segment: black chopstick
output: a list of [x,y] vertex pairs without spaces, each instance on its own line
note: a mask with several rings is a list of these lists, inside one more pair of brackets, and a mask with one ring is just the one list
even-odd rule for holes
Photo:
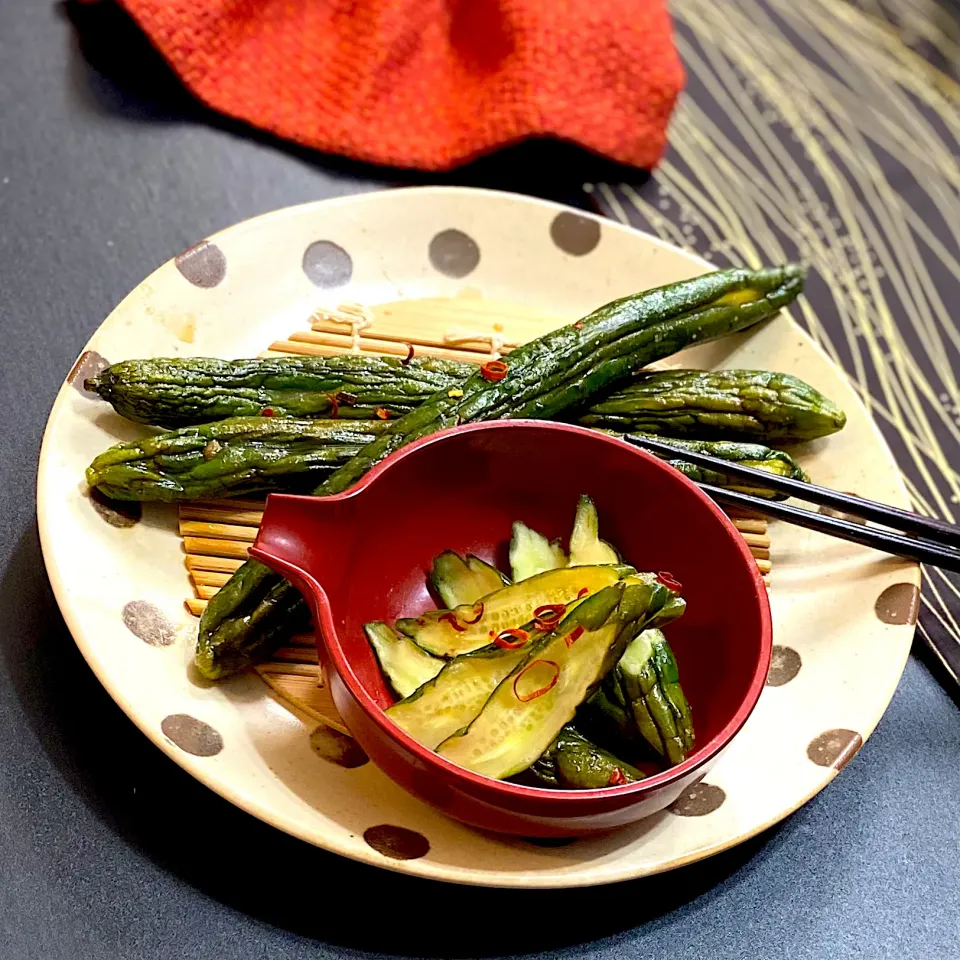
[[960,552],[938,543],[839,519],[798,507],[706,484],[698,484],[710,497],[718,502],[745,508],[769,518],[782,520],[901,557],[960,573]]
[[[730,476],[753,480],[759,486],[813,503],[825,506],[902,531],[916,533],[931,541],[943,543],[953,547],[960,547],[960,528],[942,521],[921,516],[916,513],[808,483],[774,475],[751,467],[675,447],[666,442],[643,435],[627,434],[623,438],[632,444],[662,456],[684,460]],[[763,504],[769,502],[761,498],[749,497],[751,509],[760,509],[753,506],[753,500]]]

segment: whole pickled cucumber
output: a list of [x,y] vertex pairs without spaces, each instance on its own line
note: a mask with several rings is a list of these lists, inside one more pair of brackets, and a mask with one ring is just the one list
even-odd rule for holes
[[278,357],[263,359],[165,358],[122,361],[84,382],[87,389],[96,393],[126,419],[168,428],[199,424],[240,416],[261,416],[267,410],[277,417],[359,419],[397,418],[411,411],[441,389],[459,386],[476,367],[472,364],[434,358],[416,358],[408,362],[396,358],[361,355],[344,355],[329,357]]
[[356,422],[352,425],[334,421],[307,421],[268,417],[243,417],[175,430],[115,445],[96,457],[86,471],[87,484],[112,499],[167,502],[232,497],[273,490],[309,490],[352,457],[388,427],[383,421]]
[[845,425],[846,416],[838,406],[810,385],[789,374],[754,370],[670,370],[642,373],[627,386],[591,405],[580,418],[580,424],[617,430],[705,440],[724,439],[788,442],[814,439],[834,433]]
[[[711,456],[780,476],[808,483],[810,478],[798,463],[788,453],[759,444],[727,441],[708,441],[680,440],[666,437],[660,439],[678,448]],[[706,483],[769,499],[786,499],[783,495],[744,479],[731,476],[683,460],[664,457],[668,463],[695,482]],[[613,431],[600,431],[628,437],[632,434],[617,434]]]

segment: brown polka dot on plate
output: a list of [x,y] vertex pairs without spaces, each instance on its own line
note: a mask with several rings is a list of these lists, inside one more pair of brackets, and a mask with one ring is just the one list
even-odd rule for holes
[[167,646],[173,644],[175,637],[175,628],[161,611],[154,605],[146,601],[138,600],[126,603],[122,612],[122,618],[125,625],[135,636],[152,646]]
[[351,257],[342,247],[328,240],[321,240],[310,244],[305,251],[302,260],[302,269],[310,281],[316,286],[322,289],[332,289],[346,285],[352,278],[353,265]]
[[190,754],[201,757],[210,757],[219,753],[223,747],[222,737],[212,726],[187,714],[175,714],[165,717],[161,724],[161,730],[166,737],[181,749]]
[[107,497],[94,487],[89,492],[89,498],[94,509],[100,517],[112,526],[120,528],[129,528],[139,522],[142,516],[142,506],[140,502],[114,500]]
[[771,661],[766,681],[766,685],[776,687],[784,685],[796,677],[802,665],[800,655],[791,648],[775,644],[772,649]]
[[97,394],[86,389],[85,382],[101,373],[109,367],[110,363],[95,351],[89,350],[83,352],[77,360],[65,380],[72,385],[81,395],[96,398]]
[[568,212],[562,212],[555,217],[550,226],[550,236],[557,247],[568,254],[575,256],[582,256],[591,252],[599,243],[601,236],[601,224],[595,219]]
[[876,614],[883,623],[895,625],[913,625],[917,622],[920,596],[918,587],[910,583],[903,582],[889,586],[881,593],[876,602],[875,607]]
[[428,252],[430,262],[438,272],[453,278],[461,278],[471,273],[477,266],[480,260],[480,249],[473,239],[461,231],[454,229],[449,229],[436,234],[430,242]]
[[817,737],[808,745],[807,756],[814,763],[823,767],[832,767],[840,771],[857,752],[863,744],[862,737],[856,731],[845,729],[834,729],[826,732]]
[[[855,516],[829,506],[824,505],[819,508],[819,512],[826,516],[862,525],[866,525],[867,521],[860,517]],[[847,491],[840,491],[852,496],[857,495]]]
[[310,736],[310,742],[311,748],[315,754],[325,761],[347,768],[355,768],[366,764],[369,759],[365,752],[353,738],[325,724],[321,724]]
[[668,808],[670,812],[678,816],[689,817],[704,816],[717,810],[725,802],[726,794],[720,787],[702,782],[693,786],[686,789]]
[[363,835],[367,844],[382,855],[392,859],[403,860],[416,859],[422,857],[428,853],[430,848],[429,840],[421,834],[409,829],[388,824],[381,824],[367,829]]
[[204,240],[185,250],[176,256],[174,262],[180,274],[193,285],[203,288],[214,288],[224,279],[227,265],[225,256],[217,245]]

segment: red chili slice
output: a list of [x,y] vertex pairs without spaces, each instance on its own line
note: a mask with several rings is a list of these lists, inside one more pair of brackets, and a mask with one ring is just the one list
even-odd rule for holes
[[529,634],[524,630],[517,628],[503,630],[494,640],[494,644],[500,648],[509,649],[516,649],[524,645],[529,640]]
[[438,618],[439,622],[448,621],[454,629],[459,632],[465,632],[466,628],[459,623],[454,612],[449,611]]
[[479,603],[475,608],[476,616],[472,620],[462,617],[462,622],[469,625],[475,624],[482,618],[484,611],[484,603]]
[[401,360],[401,364],[405,366],[409,364],[413,360],[415,351],[414,346],[411,342],[408,346],[408,350],[407,354],[405,358]]
[[337,393],[328,393],[327,395],[330,400],[331,406],[330,418],[335,419],[338,417],[340,401]]
[[336,395],[337,399],[341,405],[345,405],[350,406],[355,405],[358,401],[358,396],[353,394],[342,391],[339,391]]
[[577,595],[578,600],[589,594],[589,588],[584,587],[580,589]]
[[580,320],[574,322],[571,326],[575,329],[579,331],[583,330],[583,322]]
[[261,410],[260,415],[264,417],[274,417],[274,409],[267,407]]
[[386,408],[380,407],[375,408],[375,413],[378,418],[382,420],[386,420],[390,419],[391,414]]
[[492,360],[482,365],[480,369],[481,376],[485,379],[491,382],[497,382],[505,378],[508,368],[506,362],[499,360]]
[[549,630],[558,623],[566,612],[566,604],[560,603],[555,604],[549,604],[540,606],[535,609],[533,615],[537,629],[542,630]]
[[582,636],[585,631],[583,626],[578,626],[568,635],[564,638],[566,646],[569,648]]
[[624,771],[619,767],[615,767],[611,773],[608,782],[608,786],[618,786],[628,782]]
[[[560,667],[553,661],[539,659],[532,662],[520,672],[516,678],[513,685],[514,693],[519,701],[525,703],[535,699],[543,695],[553,688],[558,681],[560,674]],[[517,688],[518,685],[525,675],[541,663],[553,668],[554,673],[548,683],[526,695],[521,695]]]
[[657,579],[661,584],[674,591],[679,593],[682,589],[682,584],[670,573],[666,571],[660,571],[657,575]]

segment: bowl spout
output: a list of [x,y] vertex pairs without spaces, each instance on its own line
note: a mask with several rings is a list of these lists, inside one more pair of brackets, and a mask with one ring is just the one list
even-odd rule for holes
[[340,593],[349,559],[353,552],[355,535],[354,505],[351,499],[332,498],[278,494],[271,494],[268,498],[257,539],[250,549],[250,556],[275,570],[297,587],[310,604],[316,621],[322,626],[324,621],[331,622],[330,604]]

